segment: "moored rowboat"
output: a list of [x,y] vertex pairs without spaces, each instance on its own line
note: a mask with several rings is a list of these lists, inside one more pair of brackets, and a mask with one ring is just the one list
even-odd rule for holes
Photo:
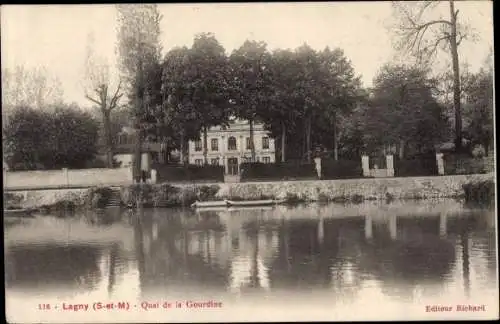
[[247,206],[269,206],[274,205],[281,204],[285,202],[285,200],[262,200],[242,201],[235,201],[227,200],[227,202],[228,206],[232,207]]
[[196,208],[203,208],[222,207],[227,207],[228,205],[226,200],[222,200],[224,201],[206,201],[200,202],[202,201],[197,201],[192,204],[191,203],[191,207]]

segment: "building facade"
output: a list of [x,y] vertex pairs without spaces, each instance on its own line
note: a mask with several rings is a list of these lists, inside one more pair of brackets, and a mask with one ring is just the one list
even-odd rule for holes
[[[214,165],[223,165],[225,168],[225,173],[235,175],[239,174],[239,165],[244,162],[251,162],[250,137],[250,130],[248,121],[244,120],[235,119],[230,121],[229,126],[225,127],[218,126],[210,128],[207,133],[207,155],[208,163]],[[275,163],[275,145],[274,141],[264,129],[263,124],[254,123],[254,142],[256,158],[256,162],[271,163]],[[200,136],[201,139],[197,141],[189,141],[189,164],[203,165],[204,161],[204,157],[203,136]]]

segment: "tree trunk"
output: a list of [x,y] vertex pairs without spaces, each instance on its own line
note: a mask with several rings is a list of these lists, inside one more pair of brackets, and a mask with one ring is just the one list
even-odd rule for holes
[[185,163],[185,145],[184,134],[184,130],[182,129],[180,133],[180,161],[179,161],[183,166]]
[[208,163],[208,159],[207,152],[208,154],[207,145],[207,128],[205,125],[203,128],[203,148],[204,164],[207,165]]
[[286,158],[285,159],[286,145],[286,126],[283,120],[282,123],[282,128],[281,145],[281,162],[285,162]]
[[454,0],[450,0],[451,29],[450,42],[450,47],[452,60],[453,76],[453,99],[455,111],[455,152],[462,152],[462,127],[461,104],[460,77],[459,59],[458,55],[457,32],[457,27],[456,16],[458,12],[455,12],[454,5]]
[[336,114],[334,114],[333,117],[333,142],[334,156],[334,160],[337,161],[338,161],[338,138],[336,120]]
[[306,120],[306,147],[307,161],[310,162],[311,162],[311,153],[310,155],[311,149],[311,125],[312,121],[311,119],[311,115],[309,115]]
[[404,158],[404,148],[405,144],[404,140],[400,140],[399,149],[399,158],[402,159]]
[[251,162],[255,162],[256,158],[256,155],[254,141],[254,123],[253,119],[250,119],[249,122],[249,126],[250,144],[251,158]]
[[113,143],[112,139],[111,130],[110,111],[109,111],[105,108],[102,109],[103,117],[103,123],[105,142],[105,147],[107,159],[107,168],[113,168]]

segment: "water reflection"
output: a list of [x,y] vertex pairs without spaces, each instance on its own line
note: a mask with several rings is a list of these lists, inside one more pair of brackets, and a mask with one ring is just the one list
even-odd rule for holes
[[75,291],[100,291],[111,297],[127,291],[141,298],[157,295],[164,296],[211,293],[241,296],[258,294],[266,297],[282,292],[302,296],[313,293],[328,293],[332,303],[352,301],[371,290],[379,290],[389,298],[411,302],[426,295],[432,296],[446,294],[447,287],[460,288],[466,298],[479,293],[496,281],[494,211],[465,209],[455,201],[432,205],[415,203],[402,204],[328,205],[200,211],[185,209],[142,210],[137,212],[110,210],[62,219],[49,216],[39,217],[31,222],[15,224],[5,228],[6,244],[6,291]]

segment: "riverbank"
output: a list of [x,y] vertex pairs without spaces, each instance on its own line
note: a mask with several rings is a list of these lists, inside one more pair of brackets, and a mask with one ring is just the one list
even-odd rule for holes
[[134,206],[138,200],[146,207],[163,207],[188,206],[197,200],[204,201],[227,199],[237,200],[284,199],[289,203],[310,202],[352,202],[357,203],[367,200],[401,200],[447,198],[466,198],[466,187],[468,196],[472,196],[471,191],[481,183],[490,182],[494,183],[495,179],[493,172],[488,174],[423,177],[388,178],[309,181],[256,182],[234,183],[204,184],[164,184],[124,185],[114,188],[104,186],[82,189],[41,190],[8,192],[4,193],[4,200],[6,206],[42,210],[48,211],[58,209],[94,209],[108,206],[111,200],[121,206]]

